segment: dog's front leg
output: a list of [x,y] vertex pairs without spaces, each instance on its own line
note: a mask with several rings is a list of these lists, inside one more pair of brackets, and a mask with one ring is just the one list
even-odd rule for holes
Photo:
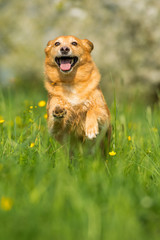
[[64,119],[67,114],[67,110],[66,109],[67,107],[64,101],[60,97],[54,96],[50,96],[47,104],[48,122],[48,126],[50,133],[54,134],[58,134],[62,131],[63,131],[65,123]]
[[96,138],[97,134],[98,136],[99,131],[97,119],[95,112],[91,109],[87,112],[86,116],[85,129],[85,134],[88,139],[91,139]]

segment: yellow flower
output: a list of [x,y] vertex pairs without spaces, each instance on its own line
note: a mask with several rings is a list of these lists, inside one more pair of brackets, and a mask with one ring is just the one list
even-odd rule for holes
[[12,210],[11,209],[13,205],[13,202],[11,198],[2,197],[1,200],[1,209],[2,209],[6,211]]
[[38,104],[39,107],[44,107],[46,104],[46,102],[42,100],[42,102],[41,100]]
[[31,148],[35,146],[35,143],[31,143],[30,146]]
[[110,152],[109,153],[110,156],[115,156],[116,154],[116,152],[112,151]]
[[153,127],[152,130],[153,132],[157,133],[158,131],[159,130],[155,127]]
[[4,119],[0,119],[0,124],[4,123],[6,121]]
[[18,115],[15,119],[17,125],[20,126],[22,125],[22,118],[19,116]]
[[37,106],[34,107],[37,108]]
[[33,119],[30,118],[29,121],[31,123],[35,122],[33,120]]
[[48,113],[44,114],[44,118],[47,119],[48,115],[46,114]]
[[131,141],[131,136],[128,136],[128,141]]
[[33,109],[33,106],[30,106],[30,109]]

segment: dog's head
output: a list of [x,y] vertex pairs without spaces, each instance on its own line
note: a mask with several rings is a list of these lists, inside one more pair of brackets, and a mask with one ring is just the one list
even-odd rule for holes
[[90,54],[93,49],[93,43],[86,39],[81,40],[73,36],[62,36],[50,41],[49,41],[46,48],[45,47],[46,58],[47,62],[51,65],[55,67],[64,74],[69,73],[74,69],[76,69],[77,66],[82,65],[88,61],[90,61]]

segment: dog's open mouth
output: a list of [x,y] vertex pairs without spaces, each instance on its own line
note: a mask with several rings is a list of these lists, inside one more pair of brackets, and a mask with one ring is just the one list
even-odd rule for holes
[[63,72],[67,72],[71,70],[74,66],[78,60],[78,57],[57,57],[56,56],[55,61],[59,67]]

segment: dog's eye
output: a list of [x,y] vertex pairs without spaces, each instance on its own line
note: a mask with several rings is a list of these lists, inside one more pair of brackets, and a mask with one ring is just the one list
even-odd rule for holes
[[55,46],[59,46],[60,44],[60,42],[55,42]]
[[72,45],[77,46],[77,42],[72,42]]

